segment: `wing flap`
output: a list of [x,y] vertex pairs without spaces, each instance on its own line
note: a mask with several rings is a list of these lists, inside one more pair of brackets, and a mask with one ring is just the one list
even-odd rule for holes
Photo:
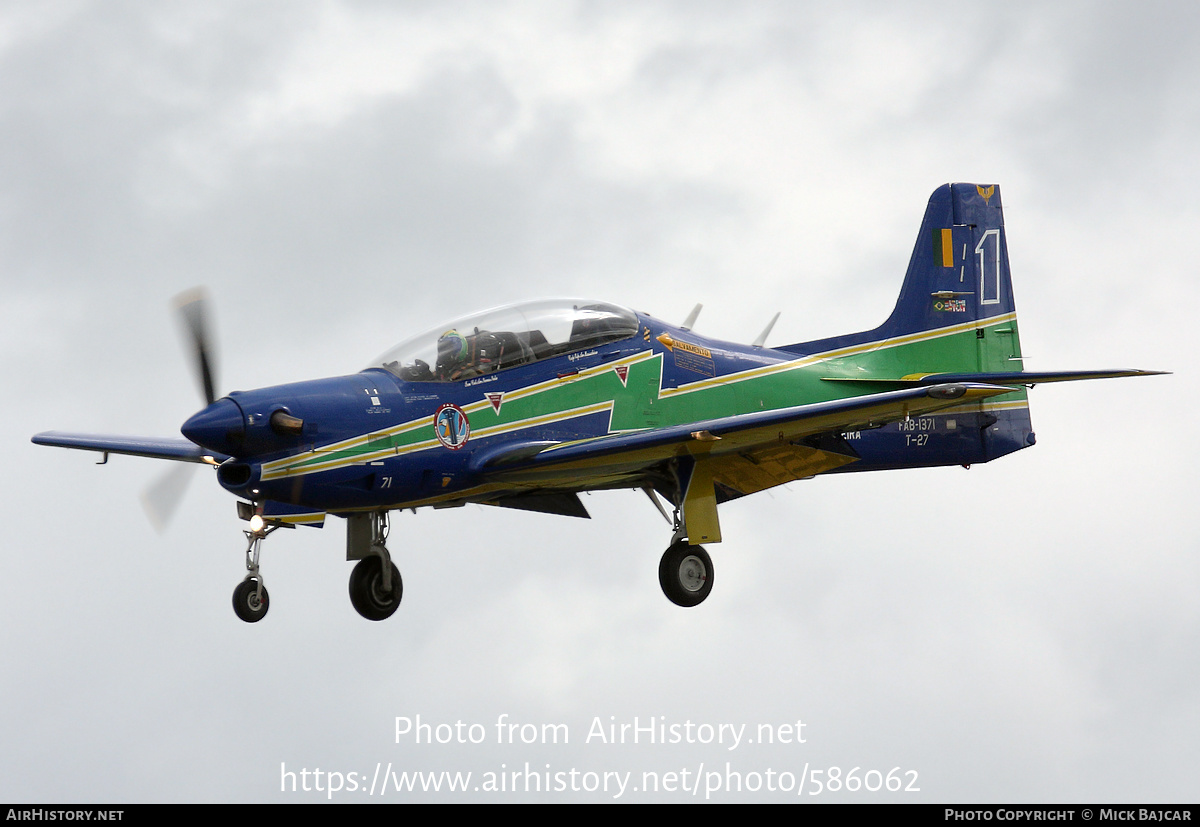
[[742,495],[752,494],[772,487],[821,474],[855,461],[855,456],[787,443],[736,454],[722,456],[712,459],[713,480]]
[[482,503],[506,508],[590,519],[590,515],[576,493],[572,492],[558,493],[542,493],[535,491],[528,493],[501,497],[494,500],[483,500]]

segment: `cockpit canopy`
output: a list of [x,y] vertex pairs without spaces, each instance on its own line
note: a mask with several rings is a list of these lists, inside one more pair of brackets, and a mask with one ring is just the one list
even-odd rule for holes
[[586,300],[552,299],[510,305],[485,311],[450,322],[406,341],[389,351],[377,364],[406,382],[445,382],[458,381],[631,337],[637,332],[638,320],[634,312],[616,305]]

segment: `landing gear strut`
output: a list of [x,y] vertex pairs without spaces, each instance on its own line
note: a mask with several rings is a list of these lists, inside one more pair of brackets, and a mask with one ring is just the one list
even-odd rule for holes
[[266,616],[269,606],[269,599],[260,570],[259,563],[262,540],[279,526],[265,526],[260,515],[251,520],[251,529],[244,532],[249,542],[246,552],[246,561],[247,575],[234,591],[232,600],[234,611],[240,619],[248,623],[257,622]]
[[[686,524],[682,516],[682,510],[677,504],[672,521],[674,532],[671,545],[662,556],[659,568],[660,585],[667,598],[677,605],[684,607],[696,606],[707,598],[713,587],[713,564],[706,550],[702,546],[688,544]],[[652,493],[648,490],[651,499],[665,518],[666,514]]]
[[349,578],[349,594],[352,605],[362,617],[374,621],[386,620],[396,611],[402,599],[403,585],[399,570],[392,561],[385,543],[389,529],[386,511],[369,514],[355,515],[348,519],[347,557],[358,561]]

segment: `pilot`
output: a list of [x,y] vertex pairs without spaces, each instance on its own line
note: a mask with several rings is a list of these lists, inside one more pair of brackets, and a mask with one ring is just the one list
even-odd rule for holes
[[444,381],[465,378],[469,371],[469,346],[466,338],[456,330],[452,329],[445,332],[439,337],[437,349],[437,377]]
[[438,344],[437,371],[438,378],[443,381],[454,381],[466,379],[492,372],[498,369],[503,351],[503,346],[496,335],[488,331],[481,331],[477,328],[469,339],[454,329],[448,330],[439,337]]

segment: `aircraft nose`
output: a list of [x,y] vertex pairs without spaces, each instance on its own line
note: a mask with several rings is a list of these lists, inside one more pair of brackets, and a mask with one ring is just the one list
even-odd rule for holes
[[230,455],[237,455],[245,438],[245,420],[241,409],[232,399],[224,398],[216,401],[188,419],[181,428],[183,435],[194,443],[218,452]]

